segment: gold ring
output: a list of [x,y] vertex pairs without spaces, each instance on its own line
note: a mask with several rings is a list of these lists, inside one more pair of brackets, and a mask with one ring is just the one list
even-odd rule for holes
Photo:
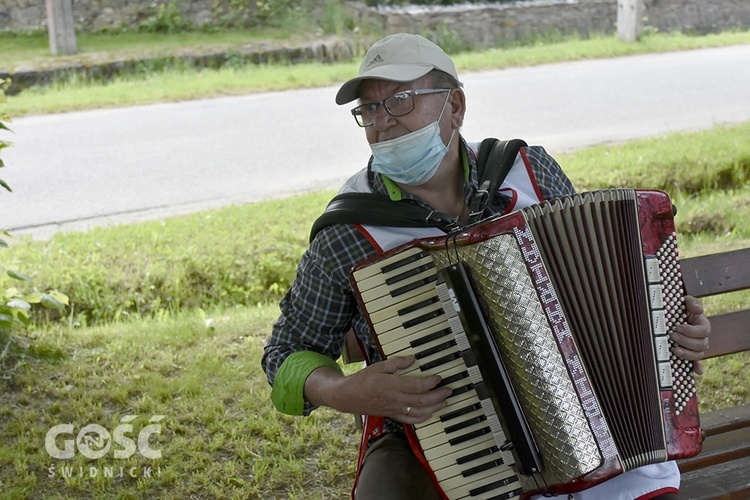
[[408,416],[409,416],[410,412],[411,412],[412,408],[413,407],[409,406],[407,408],[406,406],[405,415]]

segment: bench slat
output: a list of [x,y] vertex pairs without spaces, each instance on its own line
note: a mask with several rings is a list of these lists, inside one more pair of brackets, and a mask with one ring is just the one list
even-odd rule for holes
[[750,427],[750,405],[740,405],[732,407],[724,408],[700,415],[701,427],[707,436],[723,433],[743,428]]
[[696,297],[700,297],[742,290],[750,288],[750,248],[746,248],[722,253],[683,259],[680,262],[684,282],[688,294]]
[[750,456],[750,448],[747,443],[750,442],[750,428],[744,428],[733,431],[714,435],[703,443],[703,448],[700,454],[694,457],[678,461],[679,468],[683,473]]
[[709,317],[711,324],[710,348],[706,353],[705,358],[710,358],[726,354],[750,350],[750,309],[736,312],[717,315]]
[[747,500],[750,496],[750,475],[746,473],[750,468],[750,456],[736,461],[702,469],[694,470],[682,474],[679,498],[683,500]]

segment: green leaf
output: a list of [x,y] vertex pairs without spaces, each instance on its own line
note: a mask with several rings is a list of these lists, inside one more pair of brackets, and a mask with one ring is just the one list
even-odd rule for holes
[[41,303],[43,297],[43,293],[33,293],[23,297],[23,299],[32,304],[37,304]]
[[[19,291],[17,287],[13,287],[6,289],[3,295],[6,299],[10,299],[19,295]],[[2,305],[2,302],[0,302],[0,305]]]
[[52,292],[48,292],[49,296],[66,306],[69,305],[69,297],[65,294],[61,292],[57,291],[50,291]]
[[41,300],[41,304],[45,307],[57,310],[61,312],[65,310],[65,304],[64,304],[52,296],[48,294],[44,294]]
[[12,270],[8,270],[7,273],[8,276],[14,279],[22,281],[30,281],[31,279],[30,277],[18,271]]
[[1,178],[0,180],[0,186],[1,186],[7,190],[7,191],[12,192],[12,190],[8,184],[4,181]]
[[29,324],[29,311],[21,309],[14,309],[13,311],[13,315],[15,319],[23,325],[26,326]]
[[31,304],[19,298],[10,299],[6,304],[9,308],[23,310],[27,311],[31,309]]
[[14,318],[12,316],[5,314],[0,313],[0,327],[7,327],[5,328],[12,326],[14,322]]

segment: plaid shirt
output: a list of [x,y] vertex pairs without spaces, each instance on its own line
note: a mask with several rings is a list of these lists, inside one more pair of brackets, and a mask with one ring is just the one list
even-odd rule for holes
[[[319,232],[299,262],[296,279],[280,304],[281,314],[273,329],[271,337],[265,347],[262,365],[271,386],[280,366],[289,355],[300,350],[312,350],[335,359],[340,358],[346,333],[352,327],[365,347],[367,358],[374,362],[381,359],[364,315],[358,306],[349,279],[350,271],[354,265],[377,254],[376,250],[354,225],[339,224],[326,227]],[[524,149],[544,200],[575,192],[573,186],[558,164],[541,146],[531,146]],[[468,203],[478,186],[475,154],[462,139],[470,170],[469,182],[463,188]],[[509,200],[501,196],[494,205],[487,206],[483,218],[505,212]],[[372,187],[374,193],[386,194],[387,190],[382,178],[376,173]],[[304,415],[308,414],[316,407],[305,401]]]

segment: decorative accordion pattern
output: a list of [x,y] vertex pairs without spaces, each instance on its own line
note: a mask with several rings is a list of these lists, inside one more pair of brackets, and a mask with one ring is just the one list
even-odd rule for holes
[[615,189],[584,193],[547,202],[489,220],[443,238],[417,240],[360,265],[353,271],[351,279],[384,356],[416,354],[417,363],[401,375],[423,376],[438,372],[454,391],[446,408],[416,428],[421,450],[447,498],[511,498],[520,494],[577,492],[637,466],[698,454],[701,440],[691,363],[674,357],[669,332],[684,320],[684,290],[681,279],[671,203],[662,192]]

